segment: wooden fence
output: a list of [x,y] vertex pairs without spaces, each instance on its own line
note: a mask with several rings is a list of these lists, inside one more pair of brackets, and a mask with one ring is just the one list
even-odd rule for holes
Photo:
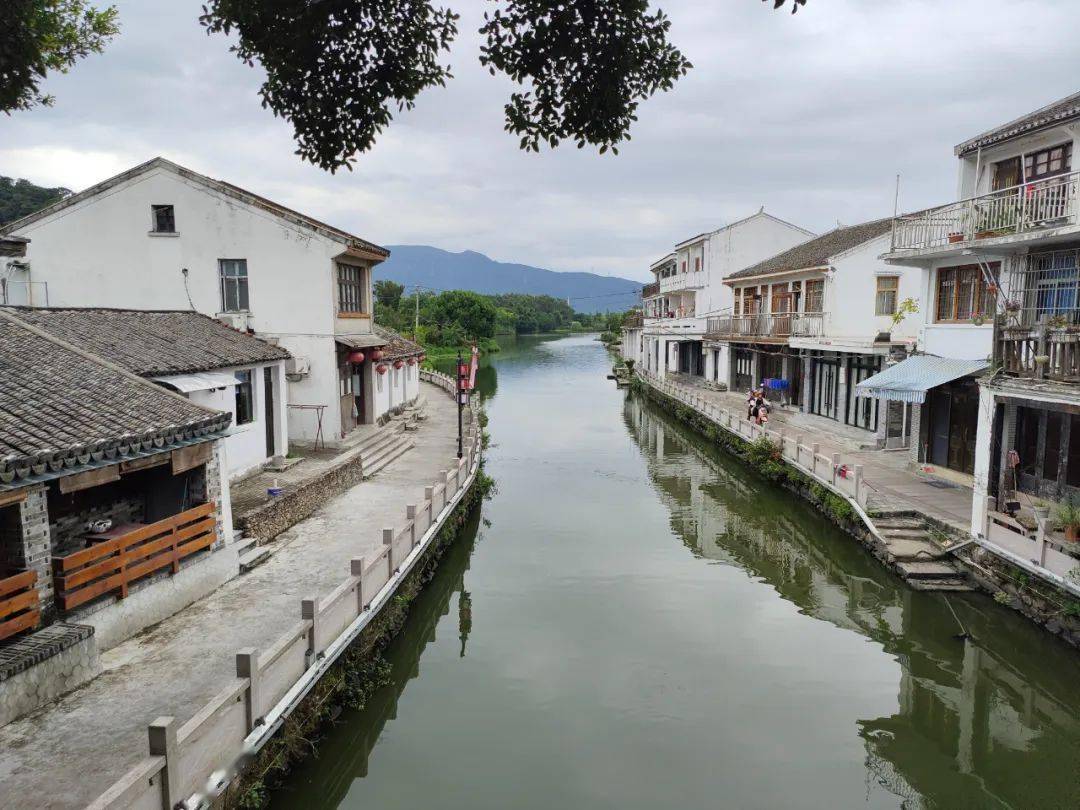
[[[210,801],[224,790],[242,760],[260,749],[317,680],[380,611],[431,544],[442,525],[474,480],[481,460],[481,430],[470,412],[463,459],[454,458],[431,486],[426,487],[423,504],[408,505],[403,527],[382,529],[382,545],[373,557],[350,560],[348,577],[325,596],[302,599],[299,621],[265,650],[243,649],[235,653],[236,678],[189,720],[181,725],[172,717],[160,717],[148,727],[149,753],[88,807],[92,810],[128,808],[168,810],[184,800]],[[421,377],[455,395],[455,381],[447,375],[422,370]]]
[[117,591],[120,598],[126,598],[131,583],[167,567],[176,575],[181,559],[208,548],[216,541],[216,503],[210,502],[157,522],[139,528],[122,536],[95,544],[89,548],[52,560],[57,601],[62,610],[70,610],[102,595]]
[[19,633],[36,627],[40,620],[40,605],[38,592],[36,587],[37,575],[36,571],[26,571],[0,580],[0,640],[6,639]]

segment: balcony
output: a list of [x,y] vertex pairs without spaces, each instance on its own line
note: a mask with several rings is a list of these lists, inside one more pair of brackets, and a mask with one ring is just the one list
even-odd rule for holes
[[658,281],[643,285],[642,292],[642,300],[660,295],[660,283]]
[[1080,172],[1075,172],[998,191],[954,203],[898,217],[894,220],[891,251],[948,252],[978,240],[995,240],[987,246],[1030,241],[1027,237],[1041,237],[1056,229],[1078,226],[1078,187],[1080,183]]
[[698,272],[679,273],[675,273],[667,277],[664,277],[659,280],[660,291],[666,293],[681,290],[692,290],[701,289],[706,286],[705,271],[696,271]]
[[823,331],[824,313],[778,313],[712,317],[708,319],[705,334],[706,339],[728,341],[752,340],[771,342],[782,342],[791,337],[809,338],[822,336]]
[[1000,330],[999,337],[1002,371],[1007,375],[1032,379],[1074,383],[1080,382],[1080,326],[1072,325],[1057,327],[1042,324],[1035,326],[1003,326]]
[[623,329],[639,329],[643,327],[643,314],[639,311],[632,311],[623,319]]

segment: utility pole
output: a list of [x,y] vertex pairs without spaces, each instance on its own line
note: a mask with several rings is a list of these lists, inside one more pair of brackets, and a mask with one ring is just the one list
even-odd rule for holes
[[415,309],[414,332],[414,340],[418,340],[419,316],[419,295],[420,289],[419,285],[414,286]]

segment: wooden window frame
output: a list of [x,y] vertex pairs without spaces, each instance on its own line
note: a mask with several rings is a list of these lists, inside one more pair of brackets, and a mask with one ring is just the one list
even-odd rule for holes
[[[881,275],[876,277],[875,316],[894,316],[898,310],[899,302],[899,275]],[[892,287],[883,287],[883,282],[889,282]]]
[[[360,265],[337,262],[336,267],[336,279],[338,291],[337,309],[339,316],[347,316],[368,315],[367,298],[366,268]],[[355,270],[355,278],[351,277]]]
[[171,204],[151,204],[152,226],[152,233],[161,234],[177,234],[175,218],[175,207]]
[[[250,279],[246,259],[218,259],[222,311],[226,313],[250,313]],[[230,292],[235,301],[235,307],[230,307]]]
[[[805,283],[803,297],[803,311],[807,314],[822,314],[824,310],[824,279],[808,279]],[[811,308],[811,304],[816,300],[816,308]]]
[[[934,285],[934,323],[949,324],[970,324],[979,318],[984,319],[991,318],[995,313],[994,300],[987,297],[991,295],[979,265],[959,265],[937,268]],[[959,317],[962,283],[974,280],[974,291],[971,297],[971,313],[966,317]],[[945,281],[952,281],[952,301],[944,318],[942,310],[942,292]],[[1000,263],[994,262],[989,265],[995,277],[1000,278]]]

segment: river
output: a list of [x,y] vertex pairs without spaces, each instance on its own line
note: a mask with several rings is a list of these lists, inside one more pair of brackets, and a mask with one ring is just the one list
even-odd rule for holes
[[908,590],[857,544],[788,493],[761,481],[661,412],[605,379],[612,360],[592,336],[520,338],[486,361],[479,377],[493,436],[486,467],[499,489],[448,555],[387,653],[394,675],[362,711],[343,713],[310,758],[272,796],[272,808],[524,810],[558,808],[1074,808],[1080,806],[1080,656],[985,596],[924,594]]

